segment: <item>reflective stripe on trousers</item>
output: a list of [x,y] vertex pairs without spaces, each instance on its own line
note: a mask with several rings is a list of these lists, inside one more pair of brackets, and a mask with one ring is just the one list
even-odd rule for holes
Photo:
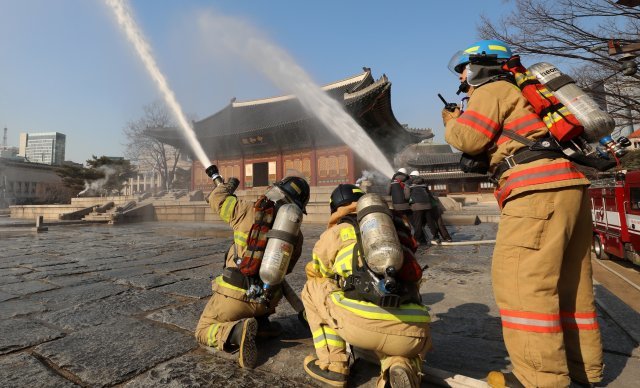
[[430,322],[430,317],[428,311],[428,307],[421,305],[412,303],[404,304],[397,308],[382,308],[372,303],[346,298],[341,290],[331,293],[331,300],[338,306],[354,313],[364,318],[390,321],[413,322]]
[[328,347],[332,347],[342,349],[346,349],[346,342],[340,337],[336,331],[325,325],[321,325],[321,327],[317,330],[312,333],[314,345],[316,349]]

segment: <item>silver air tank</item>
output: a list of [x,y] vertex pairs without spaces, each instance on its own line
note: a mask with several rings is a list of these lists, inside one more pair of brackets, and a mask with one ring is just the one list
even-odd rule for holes
[[266,288],[279,284],[282,282],[286,274],[292,254],[294,250],[303,216],[299,207],[293,204],[284,204],[278,209],[272,229],[267,234],[267,244],[263,256],[260,268],[259,275]]
[[[359,199],[357,203],[357,217],[361,235],[361,240],[364,256],[368,265],[375,274],[384,275],[394,271],[399,271],[403,263],[403,250],[401,245],[386,201],[380,196],[376,194],[366,194]],[[388,270],[389,266],[394,269]]]
[[554,95],[579,121],[584,128],[584,133],[581,135],[589,142],[596,142],[601,138],[610,134],[616,125],[611,115],[601,109],[593,99],[578,87],[573,79],[567,75],[563,74],[558,68],[551,64],[544,62],[540,62],[529,67],[528,70],[538,79],[540,83],[544,84]]

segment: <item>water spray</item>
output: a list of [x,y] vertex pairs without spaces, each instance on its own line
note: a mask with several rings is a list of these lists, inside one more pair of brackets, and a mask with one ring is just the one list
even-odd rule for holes
[[295,95],[306,110],[314,115],[330,130],[371,166],[388,176],[392,175],[394,170],[384,155],[351,116],[347,113],[339,102],[327,95],[295,61],[288,53],[265,38],[265,34],[238,20],[209,13],[201,15],[199,24],[205,37],[217,37],[208,42],[213,45],[218,40],[222,41],[227,49],[237,54],[264,74],[278,87],[282,90]]
[[134,47],[149,74],[162,94],[166,104],[170,108],[193,152],[202,165],[206,167],[210,165],[210,161],[199,142],[193,130],[188,122],[167,81],[157,65],[150,48],[140,29],[138,27],[133,17],[133,13],[128,4],[127,0],[105,0],[106,4],[110,7],[116,17],[118,24]]

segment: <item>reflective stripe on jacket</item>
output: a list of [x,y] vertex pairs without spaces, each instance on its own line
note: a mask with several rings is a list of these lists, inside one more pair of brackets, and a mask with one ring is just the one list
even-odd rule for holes
[[[482,86],[472,91],[467,110],[458,118],[447,122],[445,133],[445,140],[454,147],[468,154],[475,155],[485,152],[489,155],[491,172],[506,158],[526,145],[502,135],[504,130],[512,131],[534,141],[548,135],[548,128],[536,114],[518,87],[506,81],[500,80]],[[508,170],[501,176],[495,194],[501,208],[510,197],[523,192],[589,184],[588,180],[569,162],[564,159],[541,159],[530,163],[520,164]],[[524,176],[538,174],[537,178],[528,179]],[[550,165],[547,170],[543,165]]]
[[[321,235],[313,250],[313,259],[310,266],[315,277],[334,278],[336,275],[344,279],[352,273],[353,253],[356,242],[356,235],[353,225],[346,223],[342,223],[332,226]],[[402,305],[395,309],[384,309],[370,302],[346,298],[341,289],[331,293],[331,301],[337,306],[362,318],[378,320],[411,323],[423,323],[430,322],[428,310],[426,306],[411,303]]]

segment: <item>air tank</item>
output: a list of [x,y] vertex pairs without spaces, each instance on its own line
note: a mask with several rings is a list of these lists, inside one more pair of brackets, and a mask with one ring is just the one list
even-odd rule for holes
[[[361,235],[361,240],[363,251],[367,264],[373,272],[379,275],[384,275],[394,271],[399,271],[403,263],[403,250],[398,237],[387,203],[380,195],[370,193],[363,196],[357,201],[357,217]],[[391,266],[393,270],[388,270]]]
[[303,216],[300,208],[293,204],[284,204],[278,209],[272,229],[267,234],[267,244],[263,256],[259,272],[259,275],[264,284],[265,289],[281,283],[285,277],[290,260],[294,250]]
[[545,62],[541,62],[533,65],[528,68],[531,73],[554,94],[557,99],[576,117],[584,128],[583,137],[590,143],[596,142],[601,138],[610,134],[615,127],[615,123],[611,115],[601,109],[595,101],[587,94],[578,87],[573,79],[567,75],[563,74],[558,68],[551,64]]

